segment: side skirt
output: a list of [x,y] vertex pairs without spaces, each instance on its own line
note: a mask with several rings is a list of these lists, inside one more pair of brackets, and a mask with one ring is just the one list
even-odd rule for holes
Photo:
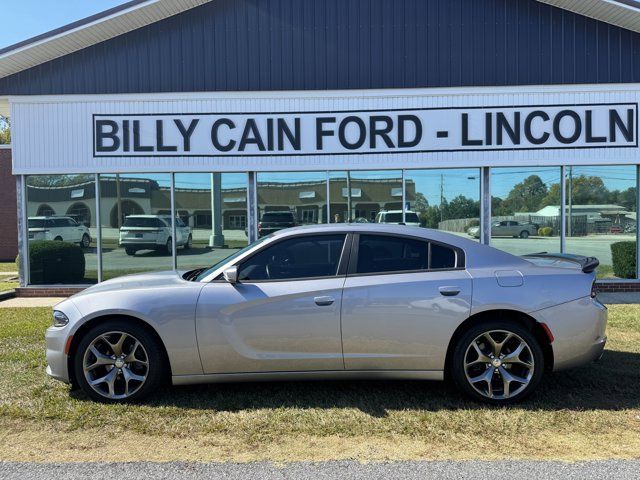
[[213,383],[238,382],[267,381],[293,381],[316,380],[382,379],[405,380],[436,380],[440,381],[444,379],[444,373],[440,370],[427,371],[405,370],[389,370],[385,371],[375,370],[361,370],[357,371],[315,371],[293,372],[269,372],[247,373],[235,373],[192,375],[180,375],[171,377],[173,385],[183,385]]

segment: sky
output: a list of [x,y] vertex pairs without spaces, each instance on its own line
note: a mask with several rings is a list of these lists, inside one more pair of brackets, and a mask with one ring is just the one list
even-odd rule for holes
[[0,31],[0,48],[8,46],[65,25],[124,3],[129,0],[4,0],[2,13],[3,25]]

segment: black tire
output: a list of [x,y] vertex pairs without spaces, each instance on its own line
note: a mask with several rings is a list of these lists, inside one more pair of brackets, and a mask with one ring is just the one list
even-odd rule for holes
[[192,241],[193,243],[192,235],[189,235],[189,236],[186,243],[184,244],[183,248],[184,250],[188,250],[192,248]]
[[81,247],[87,249],[85,248],[89,248],[91,243],[91,239],[89,235],[87,234],[83,234],[81,242]]
[[[140,400],[159,388],[167,378],[167,370],[165,362],[165,357],[161,346],[154,336],[145,328],[128,320],[120,319],[115,319],[100,323],[83,335],[73,355],[73,365],[75,381],[80,388],[93,400],[105,403],[123,403]],[[110,398],[101,394],[90,386],[83,369],[83,363],[86,351],[95,339],[107,332],[123,332],[137,339],[145,350],[149,368],[146,372],[146,378],[142,385],[130,395],[125,398]]]
[[60,236],[56,236],[54,239],[54,241],[63,241],[63,238]]
[[132,256],[134,256],[136,252],[136,249],[128,247],[125,247],[125,251],[127,255]]
[[173,238],[169,237],[164,247],[164,253],[168,255],[172,255],[172,239]]
[[529,236],[529,232],[525,230],[521,232],[519,236],[523,239],[527,239]]
[[[533,334],[521,325],[514,322],[503,320],[483,322],[472,326],[464,333],[455,346],[450,367],[451,376],[457,388],[464,394],[474,400],[495,405],[508,405],[522,401],[534,392],[542,379],[545,367],[544,362],[544,356],[541,346]],[[465,367],[465,360],[473,341],[484,333],[493,331],[501,331],[515,334],[514,341],[518,337],[525,342],[529,348],[527,355],[531,355],[533,362],[533,371],[527,385],[515,381],[515,387],[521,390],[506,398],[492,398],[479,392],[468,379]],[[501,374],[494,371],[496,385],[500,388],[500,381],[505,381]],[[488,368],[488,364],[479,361],[476,368],[480,369],[493,370],[493,367]],[[512,374],[518,374],[513,370],[509,370]],[[478,376],[474,373],[470,372],[470,376]],[[505,347],[510,346],[505,342]],[[483,382],[479,382],[481,387]]]

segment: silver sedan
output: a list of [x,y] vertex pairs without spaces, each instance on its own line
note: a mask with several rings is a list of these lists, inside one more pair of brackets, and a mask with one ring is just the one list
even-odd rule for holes
[[592,292],[598,260],[581,256],[540,254],[518,257],[452,234],[414,227],[372,224],[295,227],[265,237],[212,267],[185,272],[170,271],[121,277],[95,285],[55,306],[52,326],[46,331],[48,375],[81,388],[90,398],[111,403],[140,399],[170,380],[175,385],[211,382],[298,379],[451,379],[464,394],[481,401],[503,405],[524,399],[536,389],[546,372],[583,365],[600,357],[604,349],[607,312]]

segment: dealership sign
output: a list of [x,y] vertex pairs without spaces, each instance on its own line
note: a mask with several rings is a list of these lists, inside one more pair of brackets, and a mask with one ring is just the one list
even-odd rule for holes
[[505,107],[430,108],[386,110],[258,113],[223,113],[93,114],[93,157],[162,156],[174,157],[263,156],[280,156],[438,152],[507,150],[637,147],[637,103],[616,104],[548,105]]

